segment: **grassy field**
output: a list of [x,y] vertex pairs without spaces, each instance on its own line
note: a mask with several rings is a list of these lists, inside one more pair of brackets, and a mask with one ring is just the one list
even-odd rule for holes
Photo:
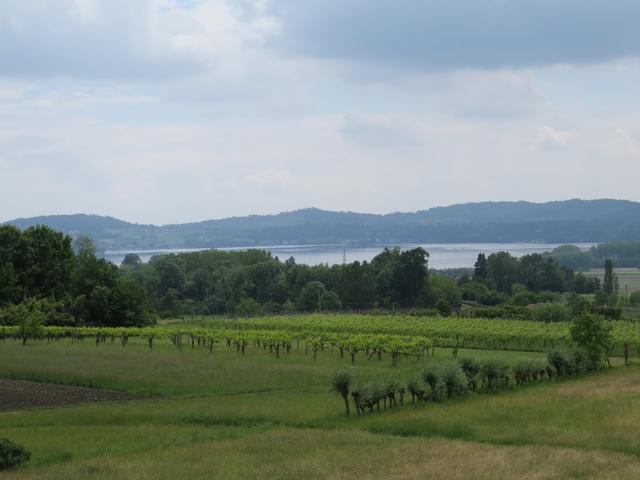
[[[24,347],[12,341],[0,342],[0,377],[28,379],[115,389],[154,396],[150,400],[100,403],[24,411],[0,413],[0,436],[13,439],[33,452],[32,462],[21,470],[0,475],[8,479],[235,478],[241,479],[354,478],[640,478],[640,366],[616,366],[606,371],[576,379],[540,384],[497,395],[485,394],[438,404],[418,404],[363,416],[344,417],[340,398],[330,393],[327,384],[333,372],[350,364],[335,353],[323,352],[317,360],[296,350],[277,359],[260,349],[248,349],[245,358],[229,349],[218,349],[212,356],[201,350],[184,349],[181,353],[165,342],[150,351],[141,340],[123,348],[117,344],[67,343],[35,344]],[[411,378],[422,369],[419,360],[403,359],[397,369],[374,359],[357,363],[353,373],[361,378],[387,376]],[[542,358],[544,354],[469,350],[458,354],[479,357],[500,357],[511,363],[525,357]],[[452,359],[451,350],[438,348],[433,363]]]

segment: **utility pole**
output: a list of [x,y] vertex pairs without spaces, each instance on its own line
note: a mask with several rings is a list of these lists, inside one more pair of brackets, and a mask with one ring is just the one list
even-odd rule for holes
[[346,257],[346,250],[347,249],[343,248],[343,265],[346,265],[347,262]]

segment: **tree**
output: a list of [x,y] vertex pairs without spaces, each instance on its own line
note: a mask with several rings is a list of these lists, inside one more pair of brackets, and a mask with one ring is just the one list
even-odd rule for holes
[[154,319],[148,309],[147,292],[141,284],[132,278],[122,277],[118,279],[112,293],[111,304],[111,326],[140,326],[154,323]]
[[350,389],[352,381],[351,373],[347,370],[342,370],[335,373],[331,381],[331,388],[333,392],[340,395],[343,399],[345,407],[345,412],[348,417],[350,415],[349,396]]
[[496,290],[503,293],[510,294],[512,285],[516,280],[518,272],[518,260],[507,252],[498,252],[490,255],[487,259],[487,279],[492,287]]
[[0,306],[12,303],[18,302],[22,295],[22,289],[18,273],[16,270],[16,263],[21,235],[20,230],[13,226],[9,225],[0,225]]
[[235,310],[235,314],[246,316],[246,317],[255,316],[259,314],[261,310],[260,304],[253,299],[249,297],[243,299],[236,305]]
[[55,231],[45,225],[38,225],[27,229],[22,232],[15,261],[14,267],[19,277],[19,282],[24,289],[25,295],[31,297],[48,297],[61,298],[68,294],[74,262],[74,255],[71,238],[63,233]]
[[0,264],[0,306],[18,302],[20,298],[21,290],[18,281],[18,276],[15,271],[13,266],[10,262],[6,264]]
[[617,277],[614,272],[613,267],[613,261],[610,257],[605,260],[605,270],[603,283],[602,288],[605,294],[609,296],[617,293]]
[[139,255],[134,253],[128,253],[124,258],[121,263],[122,266],[136,266],[141,265],[142,261]]
[[573,320],[571,328],[571,336],[576,345],[584,351],[586,362],[586,368],[589,370],[598,370],[602,365],[604,361],[608,359],[608,355],[611,349],[612,343],[611,327],[602,317],[591,314],[582,314]]
[[164,294],[167,290],[172,289],[179,292],[183,289],[185,281],[185,272],[182,266],[179,265],[174,255],[167,255],[169,256],[164,256],[153,262],[153,266],[159,272],[159,282],[158,287],[160,295]]
[[321,296],[320,300],[320,304],[323,311],[338,311],[342,308],[342,304],[338,296],[335,292],[331,291],[325,291]]
[[300,310],[305,311],[322,310],[322,297],[327,291],[325,286],[322,282],[316,281],[311,281],[305,285],[300,294],[297,303]]
[[425,306],[438,308],[438,302],[443,309],[441,313],[446,314],[450,314],[453,309],[457,309],[461,304],[463,294],[461,289],[453,278],[442,275],[431,275],[428,286],[428,297]]
[[91,324],[98,326],[109,326],[111,323],[111,289],[103,285],[97,285],[91,292],[87,298],[86,307],[86,321]]
[[158,307],[158,312],[160,316],[165,318],[172,317],[179,317],[182,313],[182,306],[178,294],[177,290],[169,287],[161,298]]
[[390,306],[394,304],[409,306],[414,305],[426,287],[426,282],[428,274],[428,253],[423,249],[419,247],[401,252],[398,248],[391,249],[385,248],[382,253],[373,258],[371,266],[376,297],[383,305]]
[[96,255],[96,248],[94,243],[91,237],[85,235],[81,235],[74,240],[73,244],[73,248],[76,253],[76,257],[84,257],[82,256],[95,257]]
[[481,280],[485,280],[487,277],[487,261],[485,253],[479,253],[476,261],[474,265],[474,279]]
[[22,340],[22,346],[26,345],[28,339],[39,338],[42,334],[44,329],[43,327],[45,316],[40,307],[39,302],[35,299],[30,299],[16,306],[16,313],[18,317],[19,336]]

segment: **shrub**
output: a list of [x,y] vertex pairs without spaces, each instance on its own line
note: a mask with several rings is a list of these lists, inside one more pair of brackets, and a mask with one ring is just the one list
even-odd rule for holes
[[468,382],[467,377],[458,362],[451,362],[441,366],[441,378],[446,388],[446,394],[449,399],[457,396],[462,396],[468,394]]
[[420,400],[424,398],[425,394],[425,389],[421,387],[420,383],[418,379],[413,379],[408,382],[406,387],[407,391],[411,394],[413,404],[416,400]]
[[447,386],[443,378],[439,376],[437,378],[433,388],[427,386],[427,393],[425,393],[424,400],[430,400],[436,402],[442,402],[447,396]]
[[509,374],[508,376],[509,369],[508,365],[502,361],[495,359],[489,359],[481,362],[480,377],[483,387],[492,392],[495,392],[509,388]]
[[548,353],[547,358],[549,363],[555,371],[556,375],[560,377],[567,375],[568,368],[571,362],[571,359],[566,351],[562,349],[558,348],[554,348]]
[[518,385],[523,385],[530,382],[542,379],[546,373],[546,366],[541,362],[531,359],[525,359],[517,363],[514,369],[514,374],[515,380]]
[[436,365],[427,365],[423,371],[422,377],[425,383],[430,387],[432,391],[436,389],[436,385],[439,379],[441,379],[441,373],[440,368]]
[[13,469],[29,461],[31,454],[23,447],[7,439],[0,438],[0,471],[5,470]]
[[480,372],[480,363],[476,360],[472,358],[463,358],[458,361],[467,379],[467,384],[469,389],[473,391],[477,389],[478,376]]
[[453,309],[450,302],[446,299],[445,298],[441,298],[437,300],[436,305],[436,309],[438,310],[439,314],[443,316],[447,316],[451,315]]

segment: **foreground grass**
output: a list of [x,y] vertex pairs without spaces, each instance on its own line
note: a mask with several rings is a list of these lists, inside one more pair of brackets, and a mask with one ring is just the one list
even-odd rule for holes
[[276,430],[223,441],[212,441],[165,450],[160,454],[155,450],[141,455],[120,454],[60,465],[50,468],[15,473],[10,477],[17,479],[59,479],[69,480],[90,478],[165,479],[207,478],[236,479],[294,479],[302,478],[325,479],[355,478],[382,479],[396,478],[413,479],[433,478],[438,479],[503,479],[536,478],[543,479],[587,478],[602,479],[637,478],[640,474],[640,461],[633,456],[616,453],[533,446],[512,447],[482,444],[435,438],[431,439],[410,439],[353,432],[306,430]]
[[[161,394],[165,397],[126,403],[105,403],[27,411],[0,413],[0,437],[9,437],[33,451],[32,462],[24,469],[3,475],[9,478],[65,479],[88,478],[273,478],[448,478],[640,478],[640,366],[618,367],[578,379],[541,384],[498,395],[478,395],[441,404],[421,404],[363,416],[343,417],[341,399],[328,392],[328,378],[338,368],[351,365],[335,353],[323,352],[316,361],[298,351],[278,359],[259,349],[249,349],[245,358],[225,348],[210,355],[202,351],[186,349],[181,353],[167,344],[150,351],[141,343],[128,346],[56,343],[23,347],[10,342],[0,344],[0,375],[121,389],[137,393]],[[421,369],[420,362],[407,358],[395,369],[385,359],[357,362],[353,368],[356,376],[397,376],[408,379]],[[512,352],[461,351],[459,355],[498,356],[513,363],[524,356],[541,356]],[[451,360],[451,351],[439,348],[432,362]]]

